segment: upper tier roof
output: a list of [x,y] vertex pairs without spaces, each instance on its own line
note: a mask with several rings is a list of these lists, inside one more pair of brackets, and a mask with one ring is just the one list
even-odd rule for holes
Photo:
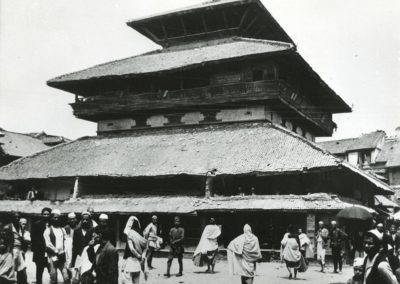
[[280,41],[294,43],[278,23],[259,0],[214,0],[200,4],[137,19],[128,22],[127,25],[133,28],[155,42],[165,47],[199,39],[207,39],[230,35],[243,36],[247,37]]
[[98,80],[127,78],[148,75],[157,73],[174,72],[184,69],[189,69],[198,68],[210,64],[214,64],[232,61],[236,61],[264,56],[284,55],[305,74],[314,85],[322,97],[325,104],[329,106],[333,113],[350,112],[351,108],[332,90],[296,51],[294,46],[289,43],[235,37],[219,40],[200,42],[195,45],[189,44],[185,46],[175,47],[159,50],[123,59],[102,64],[86,69],[57,77],[48,81],[47,85],[64,90],[73,92],[78,89],[80,84],[95,82]]
[[173,48],[158,50],[127,58],[102,64],[86,69],[57,77],[48,81],[48,85],[60,88],[72,83],[87,80],[118,77],[130,77],[152,73],[170,71],[185,68],[185,69],[199,67],[206,63],[211,63],[223,60],[230,60],[259,55],[285,51],[293,49],[293,45],[288,43],[279,42],[264,40],[258,40],[243,38],[233,38],[220,41],[215,41],[211,43],[201,43],[196,47],[190,46],[187,48]]
[[46,178],[86,176],[131,177],[143,177],[170,176],[183,174],[192,175],[204,175],[212,169],[217,169],[218,174],[233,175],[262,173],[267,174],[286,174],[317,170],[339,170],[345,168],[357,177],[365,181],[380,193],[392,194],[390,187],[372,176],[336,158],[306,139],[283,128],[269,123],[239,123],[189,128],[176,128],[159,130],[151,129],[145,131],[122,134],[106,137],[88,137],[54,147],[50,149],[31,156],[19,159],[0,169],[0,180],[46,179]]

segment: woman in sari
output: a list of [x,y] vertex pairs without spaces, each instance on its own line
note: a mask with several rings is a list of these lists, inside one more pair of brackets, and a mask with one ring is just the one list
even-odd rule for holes
[[255,268],[255,263],[262,258],[258,238],[253,234],[250,226],[247,223],[244,227],[244,233],[233,240],[229,244],[227,253],[228,255],[228,262],[230,273],[233,275],[241,275],[241,284],[251,284],[253,283]]
[[140,222],[135,216],[131,216],[128,220],[125,227],[124,232],[127,238],[127,243],[124,255],[124,262],[122,266],[122,272],[124,281],[122,282],[130,281],[134,284],[138,284],[140,280],[140,272],[143,271],[146,280],[148,271],[144,268],[146,263],[145,258],[147,247],[147,240],[140,235]]
[[194,253],[193,259],[195,266],[203,266],[204,262],[207,263],[208,268],[207,268],[206,272],[214,273],[214,270],[216,261],[216,257],[218,253],[218,243],[217,239],[221,234],[221,230],[219,226],[215,224],[215,219],[210,217],[210,224],[206,226],[203,232],[199,243]]
[[294,272],[294,279],[296,279],[297,275],[298,268],[300,267],[300,261],[302,256],[300,250],[300,241],[297,233],[295,228],[291,226],[289,226],[289,235],[288,235],[282,239],[281,244],[284,248],[283,253],[283,259],[289,272],[289,279],[292,279],[292,273],[291,269],[293,268]]

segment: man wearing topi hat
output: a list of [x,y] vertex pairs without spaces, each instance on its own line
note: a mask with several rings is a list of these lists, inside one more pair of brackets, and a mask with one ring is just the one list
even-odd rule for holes
[[376,229],[367,232],[364,240],[365,251],[367,255],[365,258],[363,266],[363,283],[368,284],[396,284],[398,283],[394,274],[389,264],[387,257],[387,250],[384,249],[383,238],[383,234]]
[[69,283],[69,276],[66,265],[65,240],[66,233],[64,229],[61,225],[61,211],[55,208],[52,212],[52,216],[50,222],[50,226],[44,231],[43,236],[45,240],[46,246],[46,252],[48,257],[48,261],[50,269],[50,284],[56,284],[59,282],[57,280],[58,270],[60,270],[62,274],[63,278],[63,283]]

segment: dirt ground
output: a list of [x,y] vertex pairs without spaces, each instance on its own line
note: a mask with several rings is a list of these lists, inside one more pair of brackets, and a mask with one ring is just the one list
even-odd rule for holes
[[[184,274],[181,278],[174,275],[178,272],[178,265],[177,260],[174,260],[171,271],[172,276],[168,278],[163,277],[166,267],[166,258],[154,258],[153,265],[157,268],[150,271],[150,277],[146,283],[142,277],[141,283],[154,284],[164,283],[167,284],[206,284],[217,283],[240,284],[240,277],[229,275],[226,261],[219,261],[216,266],[216,270],[215,274],[208,274],[204,273],[205,267],[195,267],[190,259],[184,259]],[[262,283],[274,284],[289,283],[295,283],[322,284],[329,283],[333,284],[346,283],[348,279],[352,276],[352,268],[348,266],[344,267],[342,274],[336,274],[332,273],[332,265],[328,265],[327,272],[323,273],[319,272],[319,266],[312,264],[306,273],[298,273],[298,280],[288,280],[288,273],[284,264],[275,262],[270,263],[261,263],[257,265],[257,275],[253,284]],[[29,283],[34,283],[35,266],[31,261],[31,255],[29,252],[27,256],[28,266],[28,275]],[[43,283],[49,283],[47,271],[44,272]],[[119,283],[123,283],[122,278]],[[120,264],[123,262],[121,258]]]

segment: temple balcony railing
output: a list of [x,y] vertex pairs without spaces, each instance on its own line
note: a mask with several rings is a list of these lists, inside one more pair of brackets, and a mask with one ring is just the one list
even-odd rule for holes
[[273,100],[282,102],[288,108],[297,113],[327,133],[331,133],[336,126],[332,119],[331,113],[321,111],[321,107],[316,106],[307,98],[303,95],[299,93],[287,83],[281,80],[264,80],[266,81],[244,82],[193,88],[169,91],[169,90],[154,92],[134,93],[127,91],[108,91],[99,95],[92,96],[88,96],[81,98],[77,97],[76,102],[71,104],[75,115],[80,118],[96,121],[100,117],[104,118],[110,116],[122,116],[127,114],[132,115],[145,112],[150,114],[152,111],[175,110],[199,109],[209,106],[239,105],[253,104]]

